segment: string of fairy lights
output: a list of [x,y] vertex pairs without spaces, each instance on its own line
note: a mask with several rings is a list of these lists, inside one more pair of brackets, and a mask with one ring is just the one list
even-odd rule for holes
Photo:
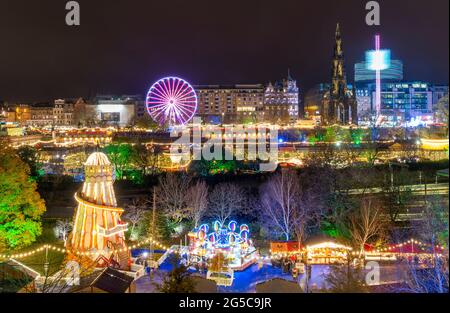
[[[22,259],[47,250],[62,253],[71,252],[81,256],[90,256],[98,254],[102,252],[126,252],[140,247],[147,244],[151,244],[161,249],[174,253],[179,253],[177,249],[172,249],[158,241],[150,237],[151,238],[146,239],[135,244],[118,249],[87,251],[73,251],[67,248],[63,248],[48,244],[45,244],[31,251],[13,254],[0,254],[0,259]],[[433,245],[414,239],[409,239],[407,241],[384,248],[373,250],[377,253],[388,253],[390,252],[395,253],[395,249],[410,245],[415,245],[422,248],[425,247],[429,248]],[[304,248],[302,249],[285,253],[274,253],[271,255],[256,257],[260,260],[268,260],[282,257],[286,257],[307,251],[308,250]],[[439,245],[435,245],[436,249],[444,250],[444,246]],[[353,250],[352,254],[356,256],[359,252]]]
[[103,250],[85,251],[73,251],[69,249],[65,248],[58,247],[53,245],[45,244],[33,250],[27,252],[12,254],[0,254],[0,259],[20,259],[28,257],[45,250],[53,251],[62,253],[71,252],[81,256],[90,256],[98,254],[104,252],[124,252],[132,250],[140,247],[146,244],[152,244],[157,247],[164,250],[170,250],[167,246],[152,238],[147,239],[139,242],[135,244],[118,249]]
[[[432,248],[432,245],[427,243],[422,242],[413,238],[410,239],[404,242],[387,247],[375,250],[377,252],[389,252],[396,249],[405,247],[406,246],[410,247],[411,245],[414,249],[414,244],[417,248],[418,245],[421,248],[425,247],[428,248]],[[446,247],[439,245],[435,245],[435,249],[445,250],[443,249]]]

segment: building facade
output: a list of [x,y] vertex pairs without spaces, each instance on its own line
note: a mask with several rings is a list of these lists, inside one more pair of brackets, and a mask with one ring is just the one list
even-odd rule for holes
[[[432,120],[436,105],[440,98],[448,94],[448,86],[435,86],[427,82],[415,81],[401,81],[397,82],[387,82],[381,84],[381,115],[383,116],[384,122],[393,124],[430,122]],[[368,120],[375,114],[375,107],[376,87],[374,83],[369,83],[358,88],[357,93],[358,108],[363,109],[361,104],[364,103],[364,109],[361,113],[359,117],[361,121]]]
[[236,123],[242,121],[256,122],[262,120],[264,113],[264,86],[261,84],[249,84],[247,85],[240,84],[236,85],[199,85],[194,87],[197,94],[198,104],[196,115],[202,118],[204,122],[221,123]]
[[6,122],[15,123],[16,123],[22,126],[28,124],[28,122],[31,118],[31,110],[30,105],[26,104],[19,104],[15,105],[9,106],[4,110],[5,119]]
[[196,115],[201,117],[203,121],[215,123],[234,123],[265,122],[284,123],[293,122],[298,119],[299,111],[299,90],[296,82],[289,74],[288,77],[280,82],[274,84],[270,83],[268,85],[260,84],[215,85],[200,85],[194,86],[197,94],[198,102],[198,106]]
[[31,118],[27,121],[27,125],[39,127],[44,126],[54,126],[56,122],[56,118],[54,115],[54,105],[50,103],[35,103],[30,108]]
[[299,115],[299,89],[295,80],[291,76],[288,72],[288,77],[280,83],[276,82],[273,86],[270,82],[265,90],[264,99],[264,111],[265,121],[269,121],[275,123],[285,123],[298,121]]
[[[409,121],[412,119],[416,119],[427,114],[432,115],[432,92],[428,84],[420,82],[407,83],[403,82],[404,83],[386,83],[381,85],[381,114],[398,121]],[[372,103],[375,103],[375,92],[372,92]]]
[[131,124],[136,115],[136,109],[138,106],[138,101],[142,101],[142,97],[138,95],[125,95],[121,96],[107,95],[97,95],[92,103],[86,105],[86,111],[91,113],[87,115],[94,115],[94,124],[98,124],[106,126],[118,126],[122,127]]
[[54,102],[54,106],[53,113],[55,120],[55,124],[59,126],[69,126],[73,125],[74,119],[73,120],[74,110],[74,105],[73,101],[69,100],[61,99],[56,99]]

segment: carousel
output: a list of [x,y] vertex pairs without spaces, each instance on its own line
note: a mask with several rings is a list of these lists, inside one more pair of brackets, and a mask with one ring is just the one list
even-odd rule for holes
[[227,268],[233,270],[243,270],[255,262],[257,257],[257,252],[252,241],[249,237],[249,227],[245,224],[238,226],[237,221],[230,221],[227,226],[222,225],[219,221],[214,221],[211,231],[208,224],[203,224],[189,233],[189,263],[192,265],[199,264],[199,265],[207,263],[218,254],[223,254]]

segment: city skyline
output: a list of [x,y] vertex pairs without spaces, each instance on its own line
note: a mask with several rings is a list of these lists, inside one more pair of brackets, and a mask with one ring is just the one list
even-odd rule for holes
[[[401,294],[449,293],[449,32],[449,0],[344,0],[228,0],[159,1],[143,0],[0,0],[0,237],[0,293],[145,293],[151,309],[156,305],[194,311],[217,309],[277,310],[284,303],[287,312],[310,301],[317,308],[332,294],[397,294],[395,303],[403,308],[414,298]],[[358,296],[346,302],[361,312]],[[131,312],[133,301],[115,296]],[[114,302],[101,300],[102,309]],[[340,296],[333,296],[334,309]]]
[[[404,80],[428,81],[437,84],[448,84],[448,45],[442,45],[441,41],[448,37],[448,2],[435,0],[422,9],[420,4],[407,6],[381,1],[381,27],[367,26],[364,21],[365,1],[350,1],[346,4],[300,3],[285,1],[275,8],[268,3],[258,4],[248,1],[236,7],[233,3],[206,6],[202,1],[188,5],[175,1],[172,5],[184,8],[171,14],[166,5],[136,2],[132,5],[102,2],[90,3],[80,1],[81,21],[79,28],[70,28],[64,24],[65,7],[55,1],[39,4],[27,3],[26,8],[22,1],[1,3],[1,12],[12,12],[11,16],[21,17],[14,20],[2,15],[0,34],[6,44],[0,55],[4,61],[0,66],[0,99],[7,101],[40,101],[49,99],[92,96],[96,94],[144,94],[152,82],[164,76],[176,74],[189,80],[193,85],[212,84],[265,83],[285,77],[288,67],[303,94],[316,84],[329,81],[331,66],[333,32],[337,21],[341,24],[345,55],[345,62],[348,82],[353,83],[353,65],[363,60],[364,51],[371,48],[374,33],[382,33],[383,47],[391,49],[394,58],[402,60],[405,66]],[[143,19],[149,10],[158,14]],[[40,18],[30,16],[35,11],[41,12]],[[235,23],[229,24],[228,15],[234,16]],[[361,13],[357,19],[353,11]],[[184,52],[186,46],[194,47]],[[220,8],[221,14],[214,13]],[[152,38],[147,43],[144,38]]]

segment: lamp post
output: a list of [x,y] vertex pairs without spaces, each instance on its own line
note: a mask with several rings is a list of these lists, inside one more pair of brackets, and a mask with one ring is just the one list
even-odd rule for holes
[[49,265],[48,256],[48,245],[45,245],[45,255],[44,270],[44,274],[47,279],[48,276]]
[[390,181],[391,189],[393,189],[394,180],[393,171],[392,164],[393,163],[389,162],[390,177]]

